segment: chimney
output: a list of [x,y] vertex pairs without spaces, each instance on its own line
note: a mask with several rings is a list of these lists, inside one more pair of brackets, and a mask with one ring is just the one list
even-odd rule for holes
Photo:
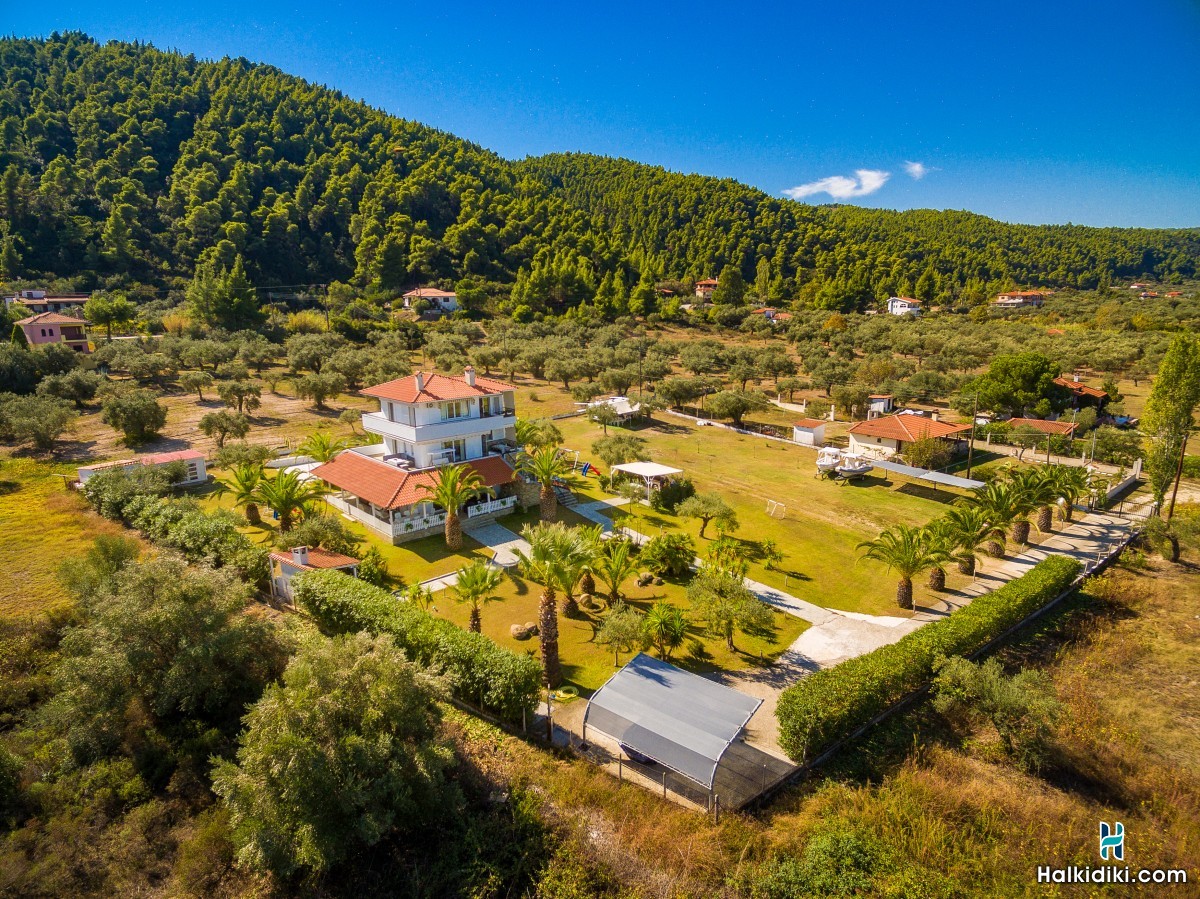
[[475,386],[476,380],[476,375],[474,367],[469,365],[464,368],[464,376],[466,383],[470,386]]
[[1080,379],[1078,375],[1079,374],[1073,374],[1073,380],[1075,383],[1079,383]]
[[931,414],[932,421],[937,422],[940,420],[938,411],[933,411]]
[[416,388],[418,393],[422,392],[425,384],[424,372],[418,371],[415,375]]
[[300,546],[298,547],[293,547],[291,551],[293,563],[299,566],[307,566],[309,562],[309,546]]

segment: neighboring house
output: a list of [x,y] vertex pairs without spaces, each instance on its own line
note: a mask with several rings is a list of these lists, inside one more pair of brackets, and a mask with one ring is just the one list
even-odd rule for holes
[[935,416],[928,417],[914,414],[896,414],[854,424],[849,430],[849,449],[853,453],[883,454],[902,453],[906,445],[920,440],[931,438],[941,439],[957,446],[970,429],[970,425],[956,425],[941,421]]
[[1102,409],[1107,404],[1109,397],[1104,390],[1086,385],[1081,382],[1078,375],[1074,375],[1070,378],[1061,377],[1054,379],[1054,383],[1068,389],[1073,395],[1075,407],[1086,406],[1094,406],[1098,409]]
[[300,546],[292,548],[289,552],[274,551],[269,554],[271,569],[271,595],[293,604],[291,581],[297,575],[306,571],[321,570],[345,570],[351,577],[357,577],[359,560],[353,557],[329,551],[319,547]]
[[775,312],[772,318],[772,322],[776,324],[783,324],[792,320],[793,316],[791,313],[785,311]]
[[1041,307],[1045,301],[1046,293],[1039,291],[1009,291],[998,295],[994,302],[995,306],[1002,308]]
[[890,394],[869,395],[867,413],[869,419],[878,417],[889,414],[894,410],[894,397]]
[[396,543],[436,533],[444,523],[444,511],[433,505],[422,485],[434,486],[440,466],[462,462],[477,470],[486,486],[496,489],[495,499],[484,497],[465,506],[463,519],[482,520],[509,513],[517,506],[515,470],[502,454],[516,450],[514,386],[477,376],[470,366],[460,378],[421,372],[365,389],[361,394],[380,399],[380,412],[363,413],[363,429],[382,438],[381,444],[348,450],[326,464],[315,467],[310,474],[340,491],[327,499],[339,509]]
[[403,294],[403,304],[406,309],[412,308],[415,301],[423,299],[428,303],[431,311],[446,314],[456,311],[459,307],[456,293],[435,288],[418,288]]
[[51,295],[44,290],[24,290],[17,294],[4,297],[7,306],[17,305],[31,315],[48,312],[77,316],[81,316],[85,304],[90,298],[90,294],[73,294]]
[[1075,422],[1022,418],[1012,418],[1003,423],[1014,429],[1023,428],[1029,428],[1048,435],[1073,437],[1077,426]]
[[80,353],[89,353],[91,349],[86,334],[86,321],[55,312],[43,312],[16,322],[30,345],[41,345],[63,343]]
[[1165,295],[1169,298],[1175,298],[1182,297],[1184,294],[1180,291],[1170,291]]
[[79,467],[77,471],[80,485],[85,484],[94,475],[106,470],[119,469],[130,471],[139,465],[155,467],[181,462],[185,465],[185,478],[178,483],[182,486],[193,486],[207,482],[207,476],[205,457],[203,453],[195,450],[178,451],[152,454],[135,459],[129,459],[98,463]]
[[720,283],[715,279],[703,279],[696,282],[695,289],[695,295],[705,301],[711,301],[714,290]]
[[820,419],[804,418],[795,422],[793,426],[793,441],[798,444],[806,446],[819,447],[824,445],[824,430],[826,422]]
[[625,396],[613,396],[595,400],[587,404],[588,410],[593,410],[597,407],[608,406],[613,410],[618,423],[624,424],[642,415],[640,404],[631,401]]
[[920,302],[916,299],[904,297],[890,297],[887,301],[887,313],[898,316],[909,315],[920,315],[922,310]]

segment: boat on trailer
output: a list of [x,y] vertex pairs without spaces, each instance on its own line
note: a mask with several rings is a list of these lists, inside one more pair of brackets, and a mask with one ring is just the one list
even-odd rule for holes
[[868,474],[873,470],[874,466],[865,456],[857,454],[843,453],[839,463],[833,471],[839,480],[848,481],[862,477]]
[[836,447],[824,447],[818,453],[816,464],[819,475],[828,477],[833,475],[836,469],[841,462],[843,457],[843,451]]

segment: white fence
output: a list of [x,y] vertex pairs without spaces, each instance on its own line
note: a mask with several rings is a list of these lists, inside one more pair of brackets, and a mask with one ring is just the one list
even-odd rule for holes
[[482,515],[500,512],[515,507],[517,500],[517,496],[511,496],[493,500],[473,506],[468,508],[467,513],[468,518],[473,518]]

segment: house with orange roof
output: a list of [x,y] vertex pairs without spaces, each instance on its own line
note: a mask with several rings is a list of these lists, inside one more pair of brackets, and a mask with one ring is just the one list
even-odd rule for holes
[[921,302],[913,298],[893,296],[887,300],[887,312],[892,315],[901,316],[907,315],[916,316],[920,315],[922,311],[922,307]]
[[702,279],[696,282],[695,289],[695,296],[705,301],[710,301],[714,291],[719,283],[717,279]]
[[900,413],[858,422],[848,430],[850,452],[871,455],[902,454],[906,446],[917,441],[933,438],[946,441],[957,446],[970,430],[970,425],[957,425],[941,421],[936,413],[930,416],[915,414]]
[[1040,307],[1045,303],[1046,291],[1007,291],[998,295],[994,302],[995,306],[999,308],[1011,308]]
[[61,343],[81,353],[91,353],[91,348],[85,332],[87,322],[81,319],[55,312],[42,312],[15,322],[16,326],[20,328],[28,344],[34,346]]
[[455,292],[428,287],[422,287],[407,292],[402,295],[404,309],[411,309],[417,301],[423,300],[428,306],[431,311],[444,314],[448,314],[457,310],[459,306]]
[[1065,421],[1055,421],[1039,419],[1019,418],[1011,418],[1003,423],[1015,430],[1021,428],[1033,429],[1047,435],[1073,437],[1077,426],[1075,422]]
[[422,372],[364,389],[361,394],[379,400],[380,410],[362,415],[363,429],[381,439],[378,444],[346,450],[329,462],[311,469],[310,475],[325,482],[335,492],[327,499],[337,508],[398,544],[437,532],[445,522],[445,512],[431,503],[426,488],[436,485],[441,466],[462,463],[475,470],[493,494],[468,503],[461,512],[467,521],[486,521],[513,511],[518,504],[516,471],[507,457],[516,451],[514,386],[480,376],[468,365],[461,377]]
[[307,571],[324,570],[341,570],[356,578],[360,560],[351,556],[332,552],[319,547],[297,546],[286,552],[272,551],[269,555],[271,569],[270,588],[272,597],[283,599],[289,603],[293,602],[291,581],[297,575]]
[[27,289],[4,297],[5,304],[10,308],[14,306],[28,315],[34,315],[45,312],[53,312],[76,317],[81,316],[83,308],[92,295],[86,293],[52,294],[43,289]]
[[1075,407],[1086,406],[1094,406],[1098,409],[1102,409],[1107,403],[1109,399],[1108,395],[1104,390],[1084,384],[1076,374],[1069,377],[1061,376],[1054,379],[1054,383],[1069,390],[1073,397],[1073,403]]

